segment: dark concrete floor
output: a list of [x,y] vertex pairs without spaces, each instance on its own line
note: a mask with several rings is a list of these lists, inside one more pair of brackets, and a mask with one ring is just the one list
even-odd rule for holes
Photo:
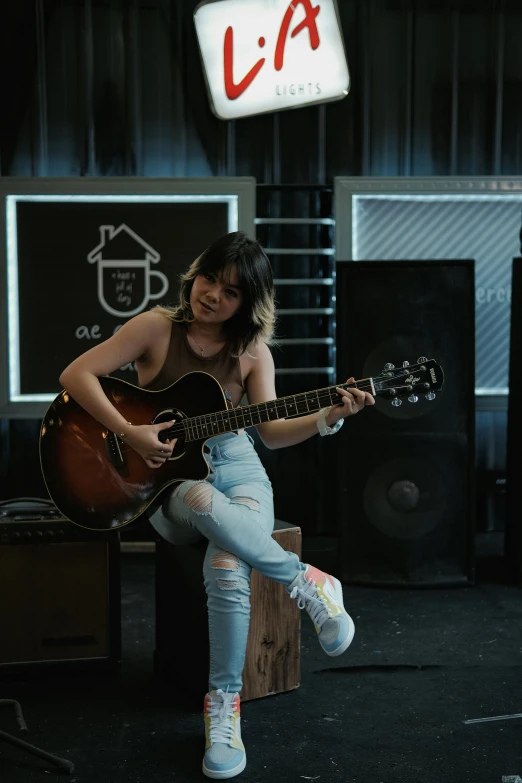
[[[467,724],[466,720],[522,713],[522,589],[485,580],[469,588],[415,590],[345,587],[345,602],[356,623],[356,637],[349,651],[336,660],[322,654],[309,618],[303,615],[301,687],[293,691],[242,705],[242,730],[249,763],[238,781],[315,781],[331,783],[502,783],[504,777],[522,775],[522,718]],[[202,774],[203,724],[200,712],[180,705],[175,686],[157,680],[153,675],[154,625],[154,562],[151,555],[123,556],[123,659],[119,676],[43,677],[28,681],[9,679],[0,682],[0,697],[20,700],[29,729],[26,740],[74,762],[76,770],[70,777],[19,749],[0,741],[0,782],[5,783],[33,783],[63,778],[75,783],[164,783],[206,780]],[[19,734],[12,710],[3,707],[0,713],[0,729]],[[183,628],[183,602],[172,608],[178,623]]]

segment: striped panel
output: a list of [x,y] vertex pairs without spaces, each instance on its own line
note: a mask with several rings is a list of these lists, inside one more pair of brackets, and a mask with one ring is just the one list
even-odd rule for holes
[[477,198],[431,197],[427,199],[413,196],[408,198],[389,198],[355,197],[353,258],[357,260],[475,259],[476,287],[476,387],[490,390],[508,387],[512,257],[520,253],[519,236],[521,221],[522,198]]

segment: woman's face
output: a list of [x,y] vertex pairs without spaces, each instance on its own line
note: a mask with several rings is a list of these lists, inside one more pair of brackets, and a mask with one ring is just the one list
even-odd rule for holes
[[225,282],[222,276],[222,272],[200,274],[195,279],[191,290],[190,303],[194,316],[197,320],[207,324],[222,323],[234,316],[241,306],[243,299],[243,295],[239,283],[237,269],[234,264],[227,272]]

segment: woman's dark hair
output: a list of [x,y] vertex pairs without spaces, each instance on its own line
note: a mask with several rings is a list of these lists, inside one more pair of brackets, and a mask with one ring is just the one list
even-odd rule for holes
[[154,310],[161,312],[175,322],[189,324],[195,319],[190,304],[190,296],[193,283],[198,275],[211,273],[222,277],[225,283],[228,279],[233,265],[237,268],[239,286],[242,290],[242,301],[241,306],[234,316],[223,324],[226,339],[231,343],[233,355],[241,355],[259,339],[268,344],[273,344],[274,340],[275,313],[274,286],[271,264],[260,243],[243,232],[237,231],[224,235],[207,248],[191,265],[181,277],[178,306],[174,307],[155,306]]

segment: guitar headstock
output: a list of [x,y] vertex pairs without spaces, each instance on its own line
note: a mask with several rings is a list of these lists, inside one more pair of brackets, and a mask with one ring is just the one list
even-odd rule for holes
[[406,361],[398,368],[391,364],[386,364],[382,373],[372,379],[375,389],[375,394],[392,400],[392,405],[399,407],[402,403],[402,397],[406,397],[409,402],[416,404],[419,400],[419,395],[423,393],[427,400],[431,401],[436,398],[436,393],[442,390],[444,378],[444,374],[440,364],[421,356],[414,365]]

